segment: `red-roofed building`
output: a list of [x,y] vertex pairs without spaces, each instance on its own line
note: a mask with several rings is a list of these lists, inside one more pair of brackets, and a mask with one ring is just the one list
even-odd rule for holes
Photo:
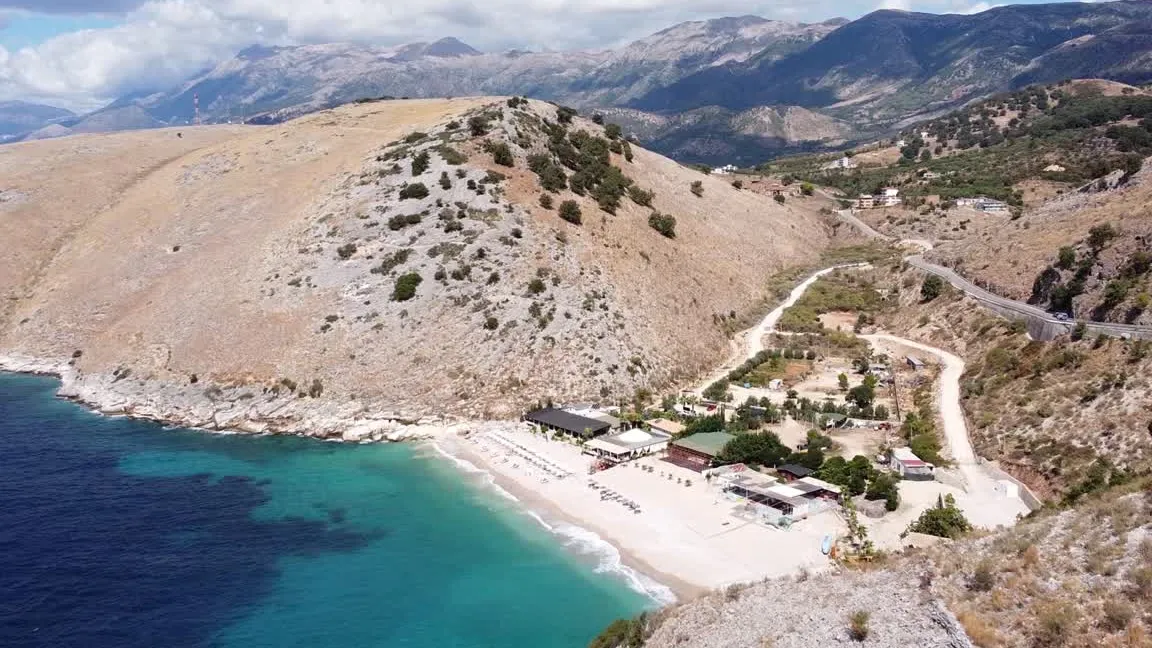
[[934,465],[924,461],[918,457],[907,446],[891,450],[890,467],[900,475],[903,479],[921,481],[929,481],[934,479]]

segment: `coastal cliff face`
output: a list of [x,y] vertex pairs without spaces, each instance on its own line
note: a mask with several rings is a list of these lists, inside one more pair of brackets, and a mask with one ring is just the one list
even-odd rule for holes
[[[83,137],[15,145],[0,152],[4,201],[0,203],[0,238],[16,242],[0,260],[0,353],[4,368],[64,374],[64,393],[102,409],[212,429],[339,434],[359,428],[367,439],[389,432],[383,421],[431,422],[428,417],[495,418],[512,416],[536,400],[608,400],[662,387],[703,371],[726,349],[726,322],[749,311],[764,294],[763,278],[785,265],[810,260],[828,242],[816,208],[780,205],[632,146],[627,151],[598,124],[560,116],[554,106],[538,102],[469,99],[383,102],[343,107],[270,128],[219,126]],[[559,170],[558,142],[586,142],[585,135],[614,150],[604,154],[627,182],[654,194],[649,208],[624,197],[608,213],[600,190],[561,183],[550,210],[540,206],[541,179],[527,168],[529,156],[548,156]],[[675,239],[663,236],[648,224],[653,211],[676,217]],[[581,224],[562,221],[556,208],[568,199],[580,206]]]

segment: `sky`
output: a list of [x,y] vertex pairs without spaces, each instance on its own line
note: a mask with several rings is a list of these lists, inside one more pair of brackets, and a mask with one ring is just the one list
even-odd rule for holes
[[984,0],[561,0],[219,0],[0,0],[0,100],[22,99],[87,112],[125,94],[170,87],[252,45],[286,45],[344,41],[378,45],[391,45],[454,36],[483,51],[597,48],[616,46],[683,21],[749,14],[789,21],[816,22],[835,17],[855,18],[880,8],[949,13],[971,13],[995,6]]

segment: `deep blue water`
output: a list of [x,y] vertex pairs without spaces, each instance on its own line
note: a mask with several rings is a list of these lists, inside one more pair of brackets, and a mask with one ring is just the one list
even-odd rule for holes
[[583,646],[613,618],[636,614],[651,602],[559,546],[543,528],[493,492],[468,481],[448,463],[405,445],[350,446],[295,438],[222,436],[97,415],[53,397],[56,380],[0,373],[0,645],[98,648],[232,646],[506,648]]

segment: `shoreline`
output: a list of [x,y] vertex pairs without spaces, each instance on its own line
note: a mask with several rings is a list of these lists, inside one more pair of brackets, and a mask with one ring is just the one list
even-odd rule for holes
[[[504,497],[510,498],[521,512],[533,518],[560,541],[565,550],[580,554],[561,539],[573,537],[558,530],[557,526],[563,524],[593,534],[597,541],[612,549],[616,553],[621,568],[610,567],[604,571],[617,571],[628,586],[649,598],[659,607],[686,602],[708,593],[711,589],[690,583],[673,574],[658,569],[611,539],[611,534],[589,521],[569,514],[555,502],[533,491],[522,484],[501,474],[480,454],[460,443],[440,438],[425,442],[439,455],[451,462],[462,472],[484,475],[488,484]],[[643,583],[644,578],[652,583]],[[450,450],[444,445],[452,445]]]

